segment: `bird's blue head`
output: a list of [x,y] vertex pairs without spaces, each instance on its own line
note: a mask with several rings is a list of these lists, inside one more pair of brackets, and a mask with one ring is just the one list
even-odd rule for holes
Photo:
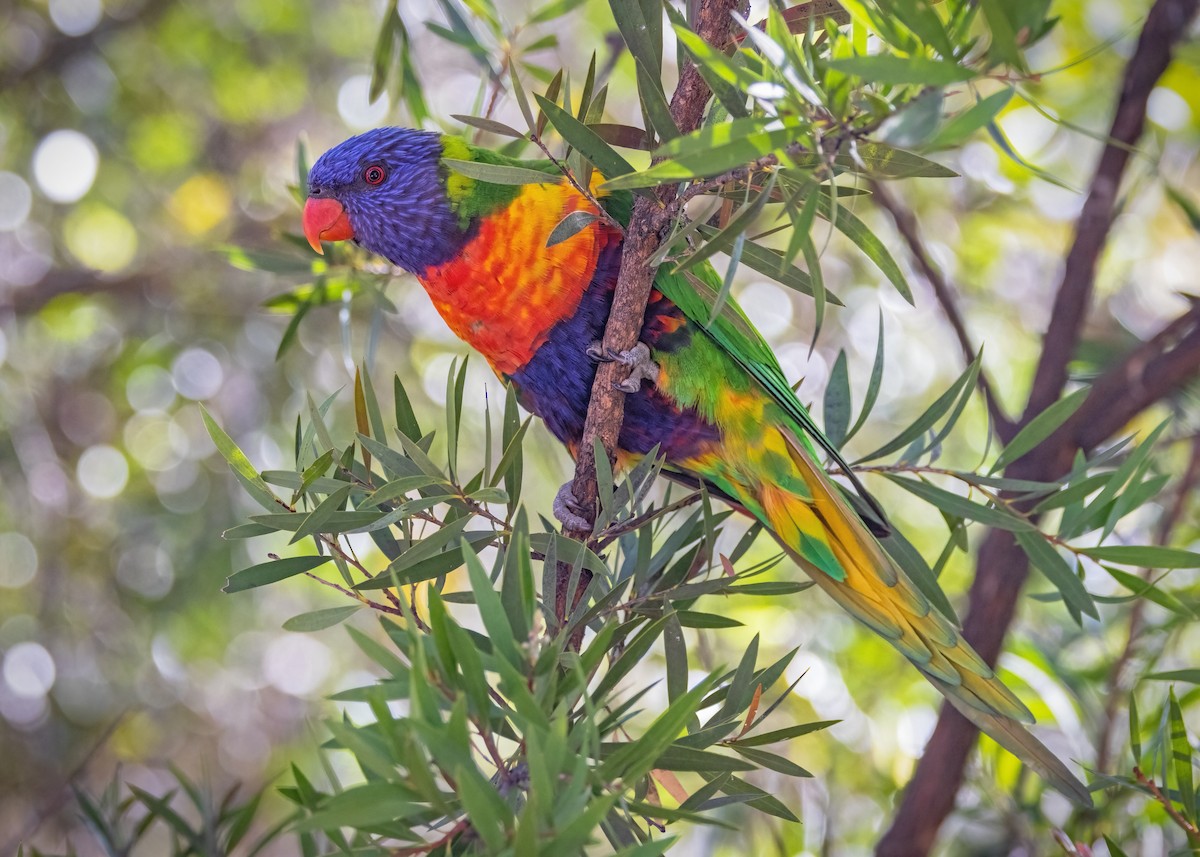
[[308,177],[309,185],[303,220],[305,234],[315,251],[322,254],[321,241],[352,240],[408,271],[418,273],[452,259],[463,244],[463,234],[447,197],[440,160],[443,156],[443,139],[436,133],[393,127],[372,130],[351,138],[324,153],[313,166]]

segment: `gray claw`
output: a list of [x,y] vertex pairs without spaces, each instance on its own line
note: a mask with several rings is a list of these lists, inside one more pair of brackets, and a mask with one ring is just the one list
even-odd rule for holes
[[605,353],[602,342],[598,340],[591,343],[585,350],[586,355],[594,362],[599,363],[610,362],[614,359]]
[[560,521],[567,530],[578,532],[586,532],[590,533],[593,529],[593,524],[582,515],[582,511],[572,491],[573,482],[567,482],[560,487],[553,502],[552,511],[556,519]]
[[636,393],[641,389],[641,380],[647,380],[656,384],[659,374],[659,366],[652,360],[649,347],[644,342],[638,342],[635,346],[627,351],[617,352],[610,349],[607,353],[611,359],[629,368],[630,372],[624,380],[613,386],[627,393]]

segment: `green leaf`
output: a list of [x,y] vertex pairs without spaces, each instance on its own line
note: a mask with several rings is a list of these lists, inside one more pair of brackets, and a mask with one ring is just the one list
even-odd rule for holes
[[664,656],[666,663],[666,682],[669,702],[673,702],[687,692],[688,676],[688,655],[682,629],[681,617],[677,614],[668,614],[668,620],[665,626],[663,635],[664,647]]
[[[812,282],[808,274],[791,265],[783,265],[783,256],[781,252],[758,244],[748,240],[742,248],[741,261],[749,267],[765,275],[790,288],[811,296],[813,292]],[[717,234],[717,230],[708,226],[701,226],[699,231],[708,238]],[[827,292],[827,299],[831,303],[839,306],[843,304],[836,295]],[[706,292],[698,291],[702,296]]]
[[373,60],[372,74],[369,87],[368,102],[373,104],[383,92],[395,52],[396,30],[399,19],[397,8],[397,0],[392,0],[387,9],[375,46]]
[[1015,91],[1014,87],[1008,87],[978,101],[970,108],[948,119],[929,143],[928,148],[948,148],[958,146],[974,133],[992,123],[998,115],[1010,101]]
[[[1129,696],[1129,723],[1130,745],[1135,764],[1141,767],[1142,763],[1141,729],[1135,694],[1131,692]],[[1200,670],[1196,670],[1197,683],[1200,683]],[[1145,677],[1151,679],[1156,677],[1152,674]]]
[[693,628],[724,628],[741,627],[744,623],[728,616],[685,610],[681,610],[676,613],[680,625]]
[[347,501],[352,487],[349,483],[344,487],[326,497],[313,511],[309,513],[299,525],[289,544],[293,544],[303,538],[322,532],[322,528],[333,514],[340,510],[341,506]]
[[1197,816],[1196,794],[1192,772],[1193,766],[1192,749],[1179,703],[1175,695],[1173,687],[1169,691],[1169,711],[1171,750],[1174,762],[1174,771],[1180,804],[1185,818],[1194,820]]
[[[636,0],[609,0],[613,17],[630,52],[635,61],[639,61],[649,70],[658,75],[661,68],[661,40],[656,45],[654,22],[646,20],[642,5]],[[659,17],[658,23],[661,27],[661,13],[655,3],[655,9]],[[661,28],[657,31],[661,39]]]
[[758,80],[747,72],[743,66],[734,63],[722,53],[706,43],[702,38],[690,30],[672,7],[667,6],[668,13],[672,18],[674,30],[680,43],[692,56],[701,75],[724,109],[732,116],[740,118],[747,115],[745,88]]
[[513,630],[499,594],[495,591],[489,578],[476,554],[464,548],[462,553],[465,558],[471,585],[482,622],[494,647],[514,666],[520,668],[523,659],[516,646]]
[[535,120],[524,89],[516,72],[516,63],[510,63],[509,68],[509,77],[512,87],[512,91],[521,113],[527,124],[528,129],[531,131],[535,128]]
[[[288,255],[254,250],[232,245],[220,245],[216,249],[231,266],[246,271],[263,271],[282,274],[290,274],[311,273],[313,266],[310,257]],[[308,186],[305,184],[305,194]]]
[[606,177],[613,178],[633,172],[633,167],[594,131],[556,104],[541,95],[534,95],[538,103],[547,116],[552,126],[556,129],[566,142],[577,150]]
[[1200,684],[1200,669],[1183,669],[1179,670],[1157,672],[1146,675],[1145,678],[1149,680],[1174,681],[1181,681],[1196,684]]
[[605,779],[621,779],[628,783],[632,783],[649,772],[662,752],[671,744],[696,711],[701,700],[713,685],[714,677],[709,676],[673,703],[635,740],[626,744],[605,760],[599,770]]
[[841,722],[840,720],[827,720],[795,725],[778,730],[753,736],[743,737],[728,743],[736,749],[774,743],[787,740],[827,728]]
[[[852,149],[841,152],[833,158],[835,166],[851,172],[882,179],[895,179],[915,177],[946,178],[958,176],[955,171],[941,164],[911,152],[893,147],[879,141],[860,141],[854,143]],[[789,155],[789,159],[795,166],[808,170],[817,169],[826,163],[827,155],[798,153]]]
[[371,782],[354,786],[330,797],[322,803],[321,808],[296,824],[296,830],[335,830],[340,827],[364,828],[368,829],[390,824],[422,811],[424,807],[417,803],[411,790],[401,785],[383,782]]
[[895,85],[912,84],[928,86],[942,86],[973,80],[979,73],[954,63],[914,56],[904,57],[892,54],[878,54],[867,56],[859,56],[828,60],[829,67],[840,72],[857,76],[868,83],[875,84]]
[[841,348],[835,361],[824,395],[824,431],[826,436],[836,448],[841,448],[848,430],[851,406],[851,395],[845,350]]
[[330,561],[330,556],[301,556],[273,560],[238,571],[229,577],[222,591],[229,594],[272,583],[310,571]]
[[857,246],[862,253],[875,264],[893,286],[909,304],[914,304],[913,295],[901,269],[882,240],[863,223],[860,219],[843,206],[838,206],[835,211],[835,203],[830,196],[823,192],[818,195],[818,213],[831,223]]
[[[370,526],[380,518],[381,513],[377,511],[333,511],[321,525],[321,532],[330,533],[337,533],[353,531]],[[272,531],[285,531],[296,532],[309,516],[299,513],[269,514],[251,516],[251,520],[257,525],[268,527]]]
[[865,423],[876,402],[881,386],[884,362],[884,329],[882,311],[881,307],[879,312],[877,344],[871,374],[861,412],[855,422],[846,433],[843,443],[848,442],[859,430]]
[[914,547],[898,528],[893,526],[889,535],[880,540],[890,556],[898,563],[913,583],[946,618],[958,627],[960,623],[952,605],[938,583],[938,576],[929,566],[922,554]]
[[1064,601],[1077,617],[1079,613],[1084,613],[1098,619],[1098,612],[1093,599],[1072,567],[1046,539],[1040,532],[1017,532],[1016,540],[1029,559],[1062,594]]
[[[665,155],[674,150],[690,151],[692,147],[679,141],[706,141],[709,146],[693,153],[677,155],[646,170],[607,181],[603,186],[604,190],[634,189],[687,179],[716,176],[738,167],[743,167],[785,146],[795,138],[797,131],[791,127],[754,131],[715,146],[709,145],[712,139],[727,136],[713,134],[714,130],[750,120],[737,120],[737,122],[713,126],[674,140],[659,149],[658,154]],[[672,147],[680,143],[678,149]]]
[[744,652],[727,690],[724,702],[719,710],[713,714],[706,725],[713,725],[746,709],[750,703],[754,692],[753,680],[755,673],[760,637],[756,633]]
[[560,183],[564,177],[559,173],[549,173],[523,167],[446,158],[441,161],[449,168],[461,175],[488,183],[504,185],[555,184]]
[[1010,463],[1017,460],[1035,447],[1067,421],[1070,417],[1082,404],[1090,392],[1090,388],[1082,388],[1066,396],[1045,409],[1024,426],[1018,434],[1006,445],[989,471],[993,475]]
[[983,505],[919,479],[912,479],[888,473],[884,475],[897,484],[944,512],[977,521],[986,525],[1015,532],[1036,530],[1033,524],[1002,507]]
[[[696,749],[676,744],[664,749],[654,763],[654,768],[673,771],[696,772],[745,771],[754,770],[755,766],[737,758],[711,751]],[[624,741],[620,743],[606,743],[601,746],[602,756],[610,756],[628,746]]]
[[582,231],[599,219],[598,215],[590,211],[578,210],[566,215],[554,228],[549,235],[545,246],[549,248],[569,239]]
[[[456,547],[448,546],[445,550],[429,555],[410,557],[411,548],[400,555],[392,566],[403,566],[395,569],[395,581],[390,573],[382,573],[371,579],[356,584],[353,589],[360,591],[388,588],[396,584],[406,585],[442,576],[463,565],[461,555]],[[476,554],[494,541],[496,535],[488,530],[461,534],[461,544]],[[418,548],[430,539],[416,543]],[[463,517],[456,522],[465,522],[470,519]]]
[[640,60],[635,60],[639,96],[644,113],[654,131],[661,140],[668,141],[679,136],[679,130],[675,123],[658,75],[653,74]]
[[1115,842],[1106,834],[1103,835],[1104,839],[1109,851],[1110,857],[1128,857],[1127,853]]
[[1181,549],[1157,546],[1112,545],[1086,548],[1081,548],[1079,552],[1093,559],[1113,562],[1126,565],[1150,568],[1200,568],[1200,554]]
[[624,648],[616,659],[612,662],[603,676],[597,684],[591,695],[596,701],[602,701],[617,685],[621,680],[640,664],[650,648],[662,634],[672,614],[667,614],[656,619],[640,631]]
[[469,126],[501,136],[516,138],[520,139],[525,137],[525,134],[505,124],[489,118],[458,114],[451,114],[451,118]]
[[937,422],[952,406],[963,391],[964,387],[978,366],[980,357],[976,357],[974,361],[944,393],[915,421],[885,445],[855,461],[856,464],[876,459],[890,454],[905,447],[921,436]]
[[1173,595],[1157,587],[1150,581],[1107,565],[1101,565],[1118,583],[1133,593],[1135,597],[1144,598],[1165,608],[1185,618],[1195,618],[1195,612],[1188,607]]
[[793,777],[812,777],[813,774],[783,756],[766,751],[751,748],[739,743],[730,744],[740,755],[762,767]]
[[340,624],[360,609],[361,605],[353,605],[328,608],[297,615],[287,620],[282,626],[284,630],[296,632],[308,632],[322,630]]
[[[716,318],[727,297],[731,281],[730,271],[735,270],[737,266],[733,259],[739,259],[744,249],[746,232],[766,204],[775,181],[774,173],[766,188],[755,196],[748,204],[741,206],[724,227],[710,236],[704,245],[692,253],[675,268],[676,272],[689,270],[718,252],[729,251],[731,259],[730,267],[727,271],[723,285],[712,308],[710,321]],[[734,245],[734,250],[729,250],[730,244]],[[708,230],[703,233],[708,237]]]
[[776,596],[796,594],[810,588],[815,584],[811,581],[767,581],[763,582],[730,585],[726,586],[720,591],[727,594],[735,594],[761,596]]
[[505,830],[512,825],[511,811],[499,796],[495,789],[480,773],[474,765],[462,765],[455,769],[454,775],[456,790],[474,830],[493,853],[501,851],[506,841]]
[[216,422],[204,406],[199,405],[204,424],[218,451],[229,465],[235,476],[258,503],[270,511],[276,511],[283,506],[250,462],[248,458],[232,439]]

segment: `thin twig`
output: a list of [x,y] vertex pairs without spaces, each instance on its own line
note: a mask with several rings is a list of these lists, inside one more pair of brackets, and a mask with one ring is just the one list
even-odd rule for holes
[[[875,202],[889,213],[923,276],[932,288],[946,318],[954,332],[965,360],[969,363],[975,359],[978,350],[972,342],[959,308],[955,290],[942,273],[934,264],[921,237],[917,220],[913,213],[890,193],[881,182],[872,179],[869,184]],[[981,370],[978,376],[978,386],[984,396],[988,410],[998,435],[1006,443],[1015,435],[1015,426],[1000,402],[987,373]]]
[[1146,776],[1139,767],[1134,767],[1133,772],[1138,783],[1147,788],[1173,821],[1180,827],[1192,842],[1200,842],[1200,830],[1177,810],[1171,801],[1160,789],[1153,779]]

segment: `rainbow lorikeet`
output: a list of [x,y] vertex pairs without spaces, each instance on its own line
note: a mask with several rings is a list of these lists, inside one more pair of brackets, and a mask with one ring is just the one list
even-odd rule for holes
[[[868,526],[818,464],[817,445],[841,462],[790,388],[772,352],[732,300],[710,325],[711,298],[700,295],[692,282],[663,268],[658,271],[637,350],[618,357],[631,366],[619,457],[626,464],[658,445],[668,472],[693,483],[702,482],[765,525],[819,586],[846,610],[891,642],[967,717],[1074,800],[1090,805],[1089,791],[1020,723],[1033,720],[1028,710],[884,551]],[[511,159],[451,137],[400,128],[381,128],[351,138],[325,153],[312,167],[303,221],[308,240],[319,254],[322,242],[351,239],[418,277],[449,327],[487,359],[499,376],[513,384],[524,407],[541,417],[554,435],[573,450],[581,436],[598,356],[594,344],[602,337],[618,272],[622,235],[600,218],[564,241],[547,246],[548,235],[569,213],[596,209],[547,162]],[[445,159],[516,165],[550,174],[551,182],[521,185],[492,184],[456,173]],[[627,223],[631,196],[618,192],[600,197],[609,216]],[[702,265],[696,282],[717,289],[721,283],[714,270]]]

